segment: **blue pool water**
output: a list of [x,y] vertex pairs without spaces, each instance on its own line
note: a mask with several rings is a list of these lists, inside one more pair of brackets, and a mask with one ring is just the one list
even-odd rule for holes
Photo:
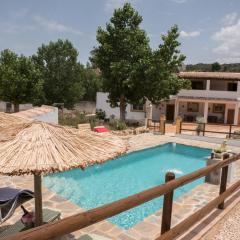
[[[177,144],[171,143],[127,154],[113,161],[109,161],[101,165],[95,165],[84,170],[78,169],[50,175],[44,178],[44,184],[53,191],[65,198],[85,209],[91,209],[104,204],[109,203],[158,185],[164,183],[165,175],[166,171],[173,171],[177,177],[187,174],[205,166],[206,162],[205,157],[209,156],[211,151],[209,149],[205,149]],[[163,198],[161,197],[130,210],[109,219],[112,222],[123,228],[128,229],[148,216],[152,214],[162,207]],[[203,178],[177,189],[174,193],[174,200],[197,185],[203,182]]]

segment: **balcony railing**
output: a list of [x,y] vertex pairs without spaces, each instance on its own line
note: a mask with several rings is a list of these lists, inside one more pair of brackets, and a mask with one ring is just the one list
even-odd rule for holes
[[180,91],[177,96],[181,97],[185,97],[202,98],[206,98],[221,99],[238,100],[240,100],[240,92],[225,91],[207,90],[180,90]]

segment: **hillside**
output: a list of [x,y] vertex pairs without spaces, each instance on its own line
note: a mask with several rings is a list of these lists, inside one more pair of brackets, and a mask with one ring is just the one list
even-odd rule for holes
[[[199,64],[194,64],[186,65],[186,67],[185,71],[205,71],[203,72],[212,71],[229,72],[240,72],[240,63],[223,64],[213,63],[215,64],[211,64],[197,63]],[[217,68],[216,66],[217,64]]]

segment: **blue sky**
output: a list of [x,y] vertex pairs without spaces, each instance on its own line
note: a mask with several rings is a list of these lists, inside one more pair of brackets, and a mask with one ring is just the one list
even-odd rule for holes
[[[95,39],[97,27],[105,25],[112,15],[114,8],[122,6],[125,0],[14,0],[1,0],[0,9],[0,51],[8,47],[18,53],[29,55],[33,54],[42,43],[46,43],[57,40],[59,38],[68,39],[72,42],[79,52],[79,58],[82,63],[86,63],[89,57],[89,53],[97,44]],[[142,27],[146,30],[153,48],[156,48],[160,42],[160,34],[165,33],[174,23],[179,26],[181,33],[180,40],[182,44],[181,49],[183,53],[187,56],[186,63],[211,62],[218,61],[222,63],[240,62],[240,0],[129,0],[143,17]]]

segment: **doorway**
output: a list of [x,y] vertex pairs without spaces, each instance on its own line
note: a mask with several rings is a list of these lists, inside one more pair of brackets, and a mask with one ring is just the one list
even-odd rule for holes
[[235,110],[233,109],[228,109],[227,118],[227,124],[233,124],[234,122],[234,116]]
[[166,107],[166,120],[169,121],[174,121],[174,116],[175,108],[174,104],[167,104]]

